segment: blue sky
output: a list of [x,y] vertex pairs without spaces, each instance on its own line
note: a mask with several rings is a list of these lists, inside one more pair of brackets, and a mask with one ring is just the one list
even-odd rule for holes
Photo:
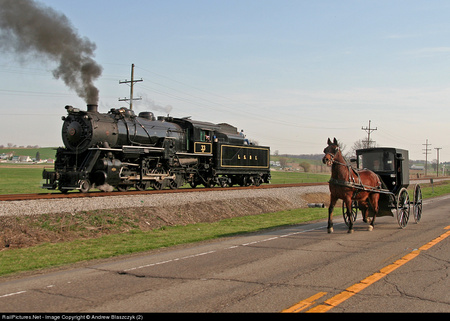
[[[134,103],[135,112],[151,109],[160,115],[168,111],[175,117],[191,116],[198,120],[230,123],[245,131],[248,137],[283,153],[321,153],[329,137],[336,137],[350,149],[355,141],[367,138],[362,128],[370,119],[377,130],[371,134],[378,145],[409,149],[411,159],[424,159],[423,150],[426,139],[432,144],[429,159],[436,159],[436,147],[440,147],[440,161],[450,161],[449,125],[450,111],[450,1],[391,1],[262,0],[140,0],[128,1],[106,0],[41,0],[45,4],[66,15],[80,35],[88,38],[97,45],[95,60],[103,67],[103,74],[95,83],[100,91],[100,110],[106,112],[111,108],[126,105],[117,99],[129,96],[129,86],[119,84],[119,80],[129,79],[131,62],[136,65],[135,77],[145,80],[135,85],[135,94],[145,99]],[[20,59],[9,53],[0,52],[0,112],[0,144],[55,146],[62,145],[60,133],[65,104],[83,108],[86,103],[51,75],[56,63],[30,56]]]

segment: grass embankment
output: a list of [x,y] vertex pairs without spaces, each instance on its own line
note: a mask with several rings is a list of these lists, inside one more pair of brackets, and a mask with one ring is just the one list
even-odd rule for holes
[[226,219],[212,223],[200,223],[183,226],[167,226],[147,232],[135,229],[126,233],[107,235],[98,238],[60,243],[47,243],[33,247],[17,249],[6,249],[0,253],[0,275],[4,275],[17,272],[62,265],[87,260],[98,259],[139,252],[181,244],[195,242],[222,237],[230,236],[243,233],[256,232],[264,229],[300,223],[324,218],[327,212],[323,209],[299,209],[295,210]]

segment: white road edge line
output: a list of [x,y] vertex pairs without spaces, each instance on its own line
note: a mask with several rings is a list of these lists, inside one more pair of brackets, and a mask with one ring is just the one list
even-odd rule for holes
[[[326,228],[326,226],[321,226],[319,227],[290,233],[283,235],[267,238],[262,240],[245,243],[238,245],[234,245],[224,249],[225,250],[235,249],[243,246],[247,246],[265,242],[294,235],[300,234],[320,229]],[[148,264],[123,270],[123,272],[128,272],[136,270],[154,266],[168,263],[197,257],[210,254],[217,252],[216,250],[211,250],[213,251],[204,252],[183,257],[179,258],[175,258],[170,260],[162,261]],[[338,223],[334,225],[345,224],[343,223]]]
[[3,298],[12,296],[20,294],[27,292],[28,291],[18,291],[20,292],[8,293],[10,294],[1,295],[0,298]]

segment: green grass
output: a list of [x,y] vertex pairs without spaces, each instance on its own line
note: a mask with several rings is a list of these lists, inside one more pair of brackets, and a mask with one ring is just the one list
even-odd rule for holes
[[[1,165],[0,166],[0,194],[41,193],[47,191],[41,188],[43,181],[42,177],[43,165],[33,165],[37,167],[28,168],[8,166],[7,168]],[[305,183],[328,182],[330,175],[328,174],[318,174],[291,172],[280,172],[276,171],[272,173],[272,177],[271,184]],[[48,164],[44,167],[52,171],[54,166]]]
[[43,159],[47,159],[51,158],[54,159],[56,154],[56,148],[52,147],[43,147],[41,148],[6,148],[0,149],[0,154],[6,153],[13,152],[15,156],[29,156],[33,159],[38,151],[40,154],[40,158]]
[[[439,182],[434,184],[434,188],[429,184],[424,185],[422,186],[421,184],[422,195],[424,199],[443,195],[448,194],[450,193],[450,181],[442,181],[444,182]],[[409,188],[411,201],[413,196],[414,190],[414,185],[412,184]]]
[[271,174],[272,177],[271,182],[273,184],[280,184],[303,183],[310,183],[327,182],[330,178],[330,173],[324,174],[306,173],[300,172],[296,172],[272,171]]
[[297,210],[284,211],[251,216],[231,218],[212,223],[202,223],[179,226],[164,227],[147,232],[135,230],[126,233],[103,236],[99,238],[60,243],[47,243],[33,247],[7,250],[0,252],[0,276],[18,272],[58,266],[88,260],[105,258],[182,244],[235,235],[242,233],[256,232],[264,229],[296,224],[313,220],[326,218],[327,214],[327,209],[295,209]]
[[30,168],[6,168],[0,166],[0,194],[11,194],[34,193],[42,193],[44,190],[39,187],[42,185],[42,167]]

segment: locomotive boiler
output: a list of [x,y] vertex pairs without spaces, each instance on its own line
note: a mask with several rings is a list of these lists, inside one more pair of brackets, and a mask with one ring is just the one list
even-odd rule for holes
[[237,184],[243,186],[270,183],[270,147],[248,145],[239,134],[236,127],[224,123],[218,124],[192,120],[188,117],[182,118],[160,116],[156,118],[152,112],[141,112],[137,117],[132,110],[125,108],[113,108],[107,113],[99,113],[97,105],[88,105],[86,111],[66,105],[67,115],[63,117],[62,138],[65,147],[57,148],[54,171],[44,170],[43,175],[45,182],[42,188],[55,189],[65,192],[72,190],[88,191],[94,187],[101,190],[110,191],[115,188],[122,191],[132,188],[143,190],[150,188],[159,189],[167,187],[174,189],[186,183],[194,187],[201,184],[207,187],[218,185],[225,187]]

